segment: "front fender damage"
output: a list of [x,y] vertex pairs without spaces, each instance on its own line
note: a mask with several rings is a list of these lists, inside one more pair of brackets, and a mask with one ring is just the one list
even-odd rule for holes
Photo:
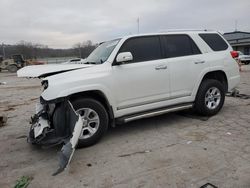
[[49,147],[60,144],[64,144],[59,154],[59,167],[57,171],[52,175],[56,175],[62,172],[69,164],[73,155],[79,139],[81,132],[84,123],[81,117],[74,109],[70,101],[66,100],[59,104],[38,104],[36,109],[36,113],[31,119],[31,127],[28,139],[30,143],[47,147]]

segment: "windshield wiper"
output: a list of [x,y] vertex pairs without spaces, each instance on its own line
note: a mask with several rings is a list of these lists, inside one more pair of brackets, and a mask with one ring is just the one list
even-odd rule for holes
[[83,63],[86,64],[98,64],[95,62],[91,62],[87,61],[89,62]]
[[88,61],[83,64],[101,64],[105,62],[101,59],[100,58],[99,62],[89,61]]

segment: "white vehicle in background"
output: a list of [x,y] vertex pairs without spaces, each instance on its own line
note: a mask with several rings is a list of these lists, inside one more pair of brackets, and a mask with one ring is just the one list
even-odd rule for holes
[[40,98],[40,102],[37,106],[36,113],[33,117],[28,141],[33,144],[50,146],[64,143],[60,157],[60,168],[58,172],[62,171],[70,161],[76,146],[83,147],[92,145],[99,141],[109,127],[119,123],[124,123],[142,118],[146,118],[170,112],[194,108],[200,115],[211,116],[217,114],[221,109],[224,103],[225,93],[234,89],[240,81],[239,69],[235,58],[239,55],[217,31],[184,31],[134,35],[127,36],[100,44],[89,56],[84,64],[75,65],[71,64],[49,66],[45,65],[26,67],[18,71],[18,77],[43,77],[42,84],[44,89]]
[[238,51],[239,55],[238,60],[239,58],[240,62],[246,65],[248,65],[250,62],[250,55],[245,55],[240,51]]

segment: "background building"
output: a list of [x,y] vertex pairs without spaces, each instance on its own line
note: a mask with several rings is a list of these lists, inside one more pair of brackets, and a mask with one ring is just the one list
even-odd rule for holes
[[230,43],[234,50],[240,51],[247,55],[250,55],[250,32],[235,31],[233,32],[224,33],[224,36],[229,43]]

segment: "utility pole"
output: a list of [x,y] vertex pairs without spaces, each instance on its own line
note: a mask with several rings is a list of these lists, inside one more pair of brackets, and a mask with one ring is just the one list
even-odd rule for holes
[[137,32],[139,35],[140,31],[140,27],[139,23],[140,25],[139,16],[137,19]]
[[235,31],[237,31],[238,23],[237,19],[236,21],[235,19]]
[[81,49],[81,45],[79,45],[79,54],[80,58],[82,58]]
[[2,49],[3,57],[5,60],[5,52],[4,43],[2,43]]

